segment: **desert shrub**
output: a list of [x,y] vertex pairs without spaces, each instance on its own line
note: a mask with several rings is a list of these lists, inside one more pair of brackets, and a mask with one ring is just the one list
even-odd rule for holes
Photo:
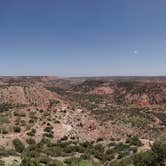
[[49,117],[48,116],[47,121],[52,121],[51,117]]
[[[166,165],[164,164],[166,157],[166,143],[163,139],[162,141],[158,141],[153,144],[151,150],[145,152],[141,152],[131,156],[132,157],[125,158],[120,160],[121,161],[116,161],[111,163],[111,166],[124,166],[128,165],[139,166],[162,166]],[[119,157],[117,158],[119,159]],[[130,149],[131,151],[131,148]],[[121,156],[120,157],[121,159]]]
[[111,155],[112,154],[106,155],[107,154],[103,155],[102,161],[107,162],[105,161],[110,161],[116,158],[115,157],[113,154]]
[[27,115],[23,112],[18,112],[16,111],[12,114],[15,116],[21,117],[25,117]]
[[51,125],[48,121],[47,126],[51,126]]
[[5,162],[2,160],[0,160],[0,166],[5,166]]
[[60,124],[60,121],[59,120],[55,120],[54,123],[56,124]]
[[15,150],[20,153],[22,153],[24,151],[25,147],[23,143],[18,139],[14,139],[13,142],[14,147],[15,145]]
[[6,128],[2,128],[2,134],[8,134],[8,130]]
[[157,158],[156,154],[151,151],[146,151],[148,152],[140,153],[138,154],[133,157],[133,162],[134,166],[157,166],[157,164],[160,164],[156,162]]
[[30,113],[29,111],[29,117],[33,119],[36,115],[36,112],[35,111],[31,111]]
[[136,153],[138,151],[137,147],[130,147],[129,149],[132,153]]
[[103,145],[102,144],[98,144],[94,146],[94,156],[98,159],[103,161],[104,159],[104,150],[105,150]]
[[49,109],[48,111],[44,112],[43,116],[44,114],[44,117],[51,116],[50,111],[49,113]]
[[61,141],[65,141],[69,139],[67,138],[69,137],[65,136],[61,138]]
[[104,155],[104,160],[106,161],[110,161],[115,158],[114,153],[113,154],[111,149],[110,149],[106,150],[106,151]]
[[14,126],[13,128],[14,132],[18,133],[21,132],[21,128],[18,126]]
[[49,166],[64,166],[64,164],[62,162],[55,159],[53,161],[52,159],[49,163]]
[[45,149],[45,153],[50,156],[56,157],[59,156],[64,156],[63,149],[61,147],[57,146],[52,146],[54,147],[48,147]]
[[69,166],[102,166],[100,164],[95,162],[92,164],[91,162],[87,160],[83,160],[79,158],[73,157],[70,158],[65,160],[66,165]]
[[88,148],[92,147],[92,144],[90,142],[86,141],[82,143],[80,143],[80,147],[81,146],[84,148]]
[[166,127],[166,113],[158,112],[160,113],[153,113],[156,117],[160,119],[161,122],[160,123],[161,125],[165,125]]
[[103,138],[99,138],[95,141],[98,142],[103,141]]
[[25,120],[21,120],[20,122],[22,126],[25,126],[26,125],[26,121]]
[[49,107],[52,108],[50,107],[55,106],[61,102],[57,100],[49,100]]
[[45,133],[44,132],[43,137],[53,138],[53,136],[54,138],[53,133]]
[[32,124],[36,122],[35,121],[34,119],[30,119],[29,122],[30,123]]
[[166,158],[166,142],[155,142],[152,147],[152,151],[156,154],[160,161],[161,160],[163,159]]
[[45,165],[49,165],[48,164],[51,159],[46,155],[43,155],[39,157],[40,164],[41,163]]
[[42,145],[41,146],[45,145],[49,146],[51,144],[50,140],[44,137],[43,137],[38,145]]
[[16,154],[17,156],[16,151],[12,150],[0,149],[0,157],[5,157],[12,156],[16,156]]
[[133,137],[129,137],[126,141],[126,143],[129,143],[130,145],[141,146],[142,146],[142,144],[138,137],[134,136]]
[[102,144],[98,144],[94,146],[96,152],[97,151],[98,151],[102,153],[104,152],[104,146]]
[[119,152],[117,159],[120,159],[125,157],[129,155],[130,154],[129,151],[121,151],[123,152]]
[[79,152],[79,146],[69,145],[70,146],[66,146],[64,149],[64,152],[67,153]]
[[24,157],[21,163],[20,166],[42,166],[38,160],[25,157],[25,159]]
[[30,144],[22,154],[23,159],[24,157],[35,158],[39,158],[42,151],[42,148],[44,148],[39,146],[36,144],[31,144],[31,146]]
[[110,147],[117,145],[116,144],[116,142],[112,142],[107,145]]
[[133,163],[132,160],[132,159],[130,156],[129,158],[125,158],[120,160],[115,160],[112,162],[111,162],[110,166],[135,166],[131,163]]
[[117,143],[113,149],[114,152],[117,153],[119,152],[128,150],[130,147],[130,145],[124,144],[122,143],[118,143],[118,145]]
[[32,158],[39,158],[40,156],[40,152],[36,150],[29,150],[26,152],[26,156]]
[[75,145],[76,152],[81,153],[85,153],[86,150],[87,154],[89,152],[94,148],[88,148],[88,150],[85,149],[81,146],[77,145],[76,147]]
[[47,126],[44,130],[45,133],[42,135],[45,137],[53,138],[54,137],[53,134],[53,130],[52,132],[53,127],[51,126]]
[[36,144],[36,141],[34,139],[30,138],[26,139],[26,141],[29,145]]
[[52,126],[47,126],[44,130],[44,132],[51,132],[53,128]]
[[152,147],[152,149],[146,152],[144,152],[137,154],[133,157],[133,162],[135,166],[160,166],[164,165],[164,161],[166,157],[166,143],[164,142],[162,142],[158,141],[160,142],[155,142]]
[[3,112],[10,111],[8,110],[14,107],[10,104],[8,103],[7,103],[4,103],[0,104],[0,111]]
[[86,153],[84,155],[83,153],[80,157],[80,159],[85,160],[90,160],[90,156],[91,158],[90,154]]
[[8,115],[5,115],[1,114],[0,117],[0,125],[3,125],[1,127],[6,124],[9,123],[10,123]]
[[70,158],[65,160],[64,162],[69,166],[74,166],[79,165],[80,159],[78,158],[72,157]]
[[15,125],[18,125],[16,126],[20,125],[21,119],[20,117],[17,117],[15,121]]
[[27,133],[28,136],[35,136],[36,132],[36,129],[32,128],[30,132]]

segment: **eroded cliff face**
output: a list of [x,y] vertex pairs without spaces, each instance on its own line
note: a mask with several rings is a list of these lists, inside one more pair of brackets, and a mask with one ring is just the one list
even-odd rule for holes
[[52,93],[44,88],[40,85],[36,85],[20,86],[15,85],[17,86],[11,85],[13,86],[7,86],[7,85],[4,87],[0,87],[0,103],[6,103],[18,105],[22,105],[33,106],[31,105],[38,107],[45,109],[46,109],[49,107],[50,103],[50,101],[56,100],[60,102],[61,102],[60,98],[56,93]]

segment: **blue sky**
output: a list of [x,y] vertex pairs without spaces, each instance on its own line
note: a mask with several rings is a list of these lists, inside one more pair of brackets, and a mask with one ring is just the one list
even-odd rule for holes
[[166,75],[166,1],[164,0],[0,0],[0,75],[47,75],[70,76],[117,75]]

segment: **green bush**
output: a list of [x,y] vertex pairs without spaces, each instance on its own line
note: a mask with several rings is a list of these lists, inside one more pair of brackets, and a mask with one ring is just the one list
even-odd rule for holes
[[61,141],[65,141],[69,139],[67,138],[69,137],[65,136],[61,138]]
[[41,155],[39,160],[41,161],[39,162],[45,165],[49,165],[48,164],[51,159],[46,155]]
[[148,152],[140,153],[134,156],[133,161],[134,166],[157,166],[160,164],[157,162],[157,158],[156,154],[151,151],[146,151]]
[[86,153],[87,154],[82,154],[80,157],[80,159],[85,160],[90,160],[90,154]]
[[60,156],[64,156],[63,149],[61,147],[57,146],[51,146],[53,147],[49,147],[45,149],[45,153],[50,156],[55,157]]
[[2,129],[2,134],[8,134],[8,130],[5,128]]
[[3,112],[10,111],[8,110],[14,107],[10,104],[6,103],[2,103],[1,105],[0,103],[0,111]]
[[30,138],[26,139],[26,141],[29,145],[36,144],[36,141],[34,139]]
[[42,151],[42,148],[44,147],[39,147],[39,145],[33,144],[31,146],[30,144],[22,154],[22,157],[37,158],[39,158]]
[[0,149],[0,157],[5,157],[12,156],[16,156],[16,151],[12,150],[7,150],[3,148],[4,149]]
[[77,166],[78,165],[79,166],[80,160],[79,158],[72,157],[68,159],[67,158],[64,162],[68,165],[66,166]]
[[62,162],[55,159],[53,161],[52,159],[49,163],[49,166],[64,166],[64,164]]
[[96,142],[100,142],[104,140],[103,138],[97,138]]
[[126,143],[129,143],[130,145],[141,146],[142,146],[142,144],[138,137],[134,136],[135,137],[129,137],[126,141]]
[[[145,152],[141,152],[130,157],[122,159],[119,161],[115,161],[111,163],[111,166],[125,166],[129,165],[138,166],[162,166],[166,165],[164,164],[166,157],[166,140],[161,140],[163,141],[158,141],[153,144],[151,150]],[[129,149],[132,150],[132,148]],[[121,159],[121,156],[120,157]]]
[[24,117],[26,116],[26,114],[22,112],[17,112],[16,110],[13,114],[15,115],[13,116]]
[[23,159],[20,165],[21,166],[42,166],[38,160],[34,159],[31,159],[26,157],[24,158]]
[[130,145],[125,144],[121,143],[117,143],[119,144],[116,144],[114,148],[112,148],[112,152],[113,151],[116,153],[123,151],[125,151],[129,150],[130,146]]
[[13,128],[14,132],[18,133],[21,132],[21,128],[18,126],[14,126]]
[[53,136],[54,138],[53,133],[45,133],[44,132],[43,137],[53,138]]
[[157,155],[159,159],[163,159],[166,158],[166,141],[165,143],[163,142],[155,142],[152,147],[152,151]]
[[30,132],[27,133],[28,136],[35,136],[36,132],[36,129],[32,128]]
[[51,126],[47,126],[44,130],[44,132],[52,132],[53,127]]
[[0,166],[5,166],[5,162],[2,160],[0,160]]
[[14,147],[15,145],[15,150],[20,153],[22,153],[24,151],[25,147],[23,143],[17,138],[18,139],[14,139],[13,142]]

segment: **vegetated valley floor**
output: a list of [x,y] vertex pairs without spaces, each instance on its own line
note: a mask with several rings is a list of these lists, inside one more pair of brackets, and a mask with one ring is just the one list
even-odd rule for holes
[[45,76],[41,77],[0,77],[0,165],[11,166],[78,166],[133,166],[162,166],[166,165],[166,86],[166,77],[104,77],[82,78],[66,78],[50,77]]

